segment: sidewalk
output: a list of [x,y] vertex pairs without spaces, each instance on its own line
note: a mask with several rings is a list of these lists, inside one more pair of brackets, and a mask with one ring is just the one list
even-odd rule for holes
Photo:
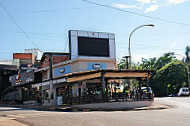
[[169,107],[165,105],[158,104],[154,104],[150,106],[144,107],[140,107],[128,108],[124,107],[126,108],[112,108],[114,109],[106,108],[84,108],[80,107],[66,106],[42,106],[26,105],[10,105],[0,104],[0,107],[13,107],[27,109],[33,109],[41,111],[55,111],[70,112],[74,112],[81,111],[85,112],[94,111],[128,111],[126,110],[130,111],[134,111],[147,110],[157,110],[168,109]]

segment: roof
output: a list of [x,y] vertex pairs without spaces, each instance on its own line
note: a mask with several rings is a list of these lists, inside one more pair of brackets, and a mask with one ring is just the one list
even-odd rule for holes
[[[70,73],[65,75],[61,77],[56,78],[52,79],[57,83],[66,83],[64,82],[68,83],[81,81],[86,80],[97,79],[101,79],[102,75],[103,72],[104,74],[104,78],[108,80],[117,79],[122,79],[141,78],[148,77],[150,73],[154,71],[154,70],[147,69],[141,70],[123,70],[107,69],[100,69],[96,70],[86,71],[76,72]],[[45,83],[45,85],[49,84],[48,80],[45,81],[39,84]]]
[[107,79],[126,79],[137,78],[141,78],[148,77],[148,75],[152,72],[154,71],[152,70],[147,70],[149,69],[143,70],[123,70],[107,69],[101,69],[97,70],[88,71],[80,72],[76,72],[67,74],[60,78],[66,78],[67,80],[67,82],[75,82],[84,80],[95,79],[100,79],[102,77],[102,73],[104,73],[104,77]]
[[14,71],[18,70],[17,66],[13,65],[8,65],[0,64],[0,69],[3,70],[16,70]]
[[66,56],[70,56],[70,53],[66,53],[58,52],[44,52],[42,56],[41,61],[42,63],[44,61],[46,56],[49,55],[54,55],[59,56],[57,55],[61,56],[59,55]]
[[99,69],[97,70],[86,71],[76,72],[70,73],[65,75],[65,77],[69,77],[76,76],[84,75],[93,73],[104,72],[108,72],[121,73],[122,72],[127,73],[131,72],[140,73],[149,73],[155,71],[150,69],[136,70],[129,70],[125,69],[127,70],[121,69]]

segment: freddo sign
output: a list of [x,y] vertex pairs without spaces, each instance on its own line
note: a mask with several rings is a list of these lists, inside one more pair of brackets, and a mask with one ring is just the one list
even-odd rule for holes
[[101,69],[102,68],[101,64],[95,63],[97,64],[93,64],[92,67],[94,69]]
[[60,73],[64,73],[65,72],[65,68],[60,68],[59,71]]

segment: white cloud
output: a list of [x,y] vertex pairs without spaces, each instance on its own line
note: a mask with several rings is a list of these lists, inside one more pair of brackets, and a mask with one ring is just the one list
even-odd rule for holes
[[170,49],[171,49],[175,48],[177,43],[175,42],[173,42],[170,47]]
[[138,63],[141,63],[142,58],[148,59],[151,58],[150,55],[142,54],[132,54],[132,62],[136,64],[136,63],[140,62]]
[[158,5],[151,5],[150,7],[146,8],[145,13],[151,12],[157,10],[158,9]]
[[141,9],[141,8],[134,5],[133,5],[119,4],[115,3],[111,5],[114,7],[120,8],[124,9],[131,8]]
[[138,0],[136,1],[140,2],[144,4],[155,3],[157,1],[155,0]]
[[184,3],[184,2],[188,0],[168,0],[168,3],[171,4],[177,5],[178,4]]

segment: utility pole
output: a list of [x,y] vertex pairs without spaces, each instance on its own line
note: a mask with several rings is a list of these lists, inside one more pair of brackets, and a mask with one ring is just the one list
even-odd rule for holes
[[49,74],[50,84],[50,94],[49,98],[51,99],[51,97],[53,94],[53,75],[52,71],[53,59],[53,55],[51,54],[47,55],[49,56],[49,66],[50,70],[49,68],[50,72]]

